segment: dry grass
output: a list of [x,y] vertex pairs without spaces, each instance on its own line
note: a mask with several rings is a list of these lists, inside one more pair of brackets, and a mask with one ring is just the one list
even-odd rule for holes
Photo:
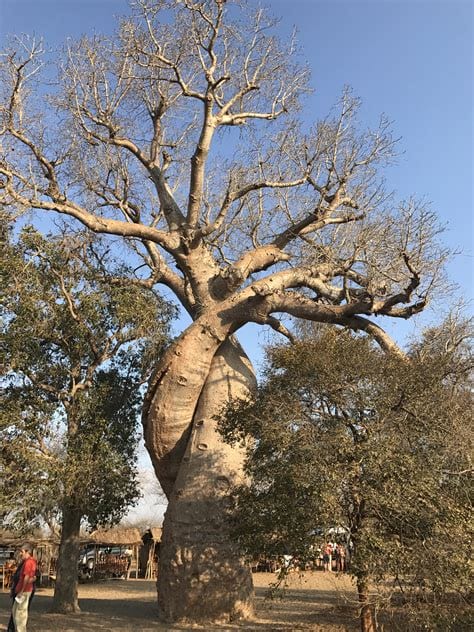
[[[263,573],[254,574],[256,593],[256,617],[251,621],[225,625],[205,626],[206,632],[242,630],[260,632],[296,631],[301,630],[317,632],[354,632],[358,630],[354,588],[349,578],[331,573],[308,572],[301,574],[291,574],[289,585],[282,599],[265,600],[268,584],[275,578],[271,574]],[[204,629],[194,626],[161,624],[157,622],[156,596],[154,582],[142,580],[112,580],[95,584],[80,584],[79,594],[82,613],[75,615],[55,615],[48,612],[51,606],[52,590],[48,588],[39,588],[32,606],[27,632],[154,632],[168,630]],[[7,593],[0,595],[0,625],[6,625],[9,617],[10,602]]]

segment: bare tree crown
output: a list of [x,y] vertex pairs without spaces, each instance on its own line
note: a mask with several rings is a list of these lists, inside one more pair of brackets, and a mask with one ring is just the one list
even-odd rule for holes
[[0,205],[9,210],[37,209],[72,216],[93,231],[122,236],[150,268],[150,282],[168,285],[195,320],[209,310],[219,310],[235,331],[248,320],[269,325],[287,335],[287,330],[272,314],[278,313],[365,330],[375,336],[384,347],[393,346],[386,334],[368,318],[373,315],[407,318],[423,309],[440,281],[447,253],[436,240],[440,227],[427,206],[414,200],[399,204],[386,191],[379,171],[394,158],[394,142],[388,121],[382,117],[376,130],[361,131],[357,118],[359,102],[347,89],[331,114],[308,129],[301,113],[301,98],[309,89],[309,70],[300,64],[294,40],[283,46],[275,35],[275,23],[260,9],[252,13],[243,3],[220,0],[137,0],[113,37],[91,37],[68,45],[58,59],[58,83],[48,91],[43,60],[47,58],[42,43],[25,38],[14,41],[1,58],[0,149]]

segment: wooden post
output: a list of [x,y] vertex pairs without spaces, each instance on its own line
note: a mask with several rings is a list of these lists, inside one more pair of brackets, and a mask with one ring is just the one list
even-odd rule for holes
[[98,556],[97,545],[98,544],[94,543],[94,565],[92,575],[93,582],[96,578],[96,572],[98,561]]

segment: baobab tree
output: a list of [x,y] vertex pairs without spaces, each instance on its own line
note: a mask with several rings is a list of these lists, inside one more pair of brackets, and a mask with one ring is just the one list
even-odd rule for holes
[[306,319],[368,332],[388,351],[398,349],[372,316],[408,318],[422,310],[437,285],[446,253],[437,243],[438,224],[429,210],[414,200],[400,204],[385,193],[379,172],[395,153],[389,122],[382,118],[375,130],[361,131],[357,122],[358,100],[347,90],[331,114],[309,127],[301,113],[302,98],[308,90],[309,70],[299,64],[294,42],[280,43],[273,33],[274,22],[261,10],[252,12],[243,3],[220,0],[137,0],[113,37],[92,37],[69,43],[58,59],[58,84],[42,83],[43,44],[24,40],[12,44],[2,57],[2,84],[0,168],[1,204],[11,210],[33,209],[74,218],[92,231],[118,236],[151,271],[146,280],[141,266],[138,281],[167,285],[193,321],[161,358],[149,383],[143,414],[144,438],[158,478],[169,502],[164,524],[158,585],[159,610],[164,620],[233,618],[251,613],[252,589],[251,575],[227,535],[226,518],[231,502],[228,491],[241,474],[242,453],[222,443],[216,431],[214,417],[230,397],[245,397],[256,385],[251,364],[233,335],[247,322],[266,325],[291,338],[285,316]]

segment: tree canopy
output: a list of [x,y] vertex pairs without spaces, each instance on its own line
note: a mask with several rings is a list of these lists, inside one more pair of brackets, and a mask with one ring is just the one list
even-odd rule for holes
[[315,543],[335,527],[344,526],[353,550],[349,568],[361,588],[368,591],[371,581],[380,586],[380,597],[386,601],[387,589],[383,580],[396,578],[405,594],[445,596],[449,591],[467,595],[469,590],[470,506],[472,499],[467,485],[472,471],[472,435],[469,424],[472,406],[471,384],[472,354],[465,341],[465,326],[447,327],[448,322],[414,345],[408,360],[385,355],[366,338],[325,329],[292,345],[269,347],[262,385],[253,400],[230,407],[221,427],[228,441],[246,441],[247,449],[246,471],[251,483],[237,489],[234,535],[249,554],[281,555],[288,552],[304,560],[313,559]]
[[107,272],[99,265],[103,250],[97,240],[85,239],[84,235],[43,236],[33,228],[26,228],[17,241],[7,239],[2,244],[1,268],[2,284],[2,409],[1,418],[3,487],[2,514],[4,519],[24,528],[32,521],[57,519],[67,502],[75,505],[91,525],[117,520],[138,495],[136,472],[137,425],[143,394],[140,387],[147,378],[151,364],[168,340],[168,322],[172,312],[167,304],[155,293],[129,285],[111,284],[111,268]]

